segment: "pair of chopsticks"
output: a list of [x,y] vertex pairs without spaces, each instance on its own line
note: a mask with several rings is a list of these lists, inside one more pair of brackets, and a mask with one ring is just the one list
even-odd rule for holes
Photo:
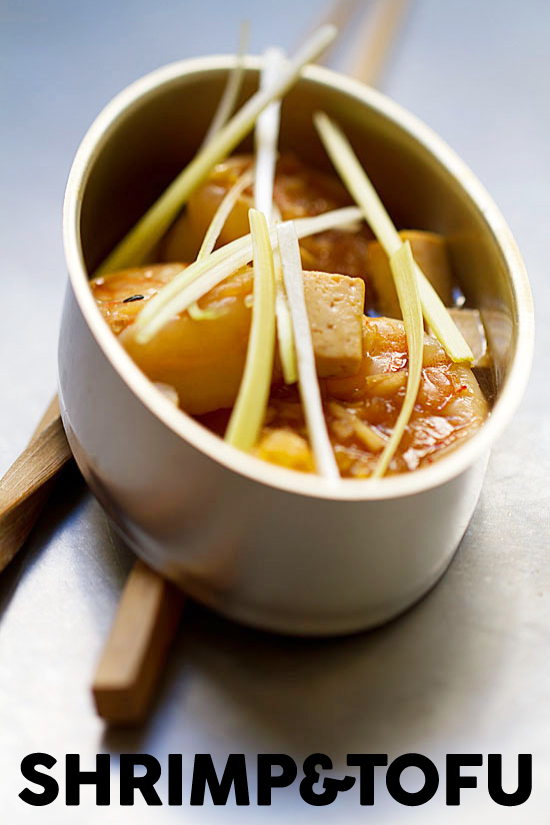
[[23,545],[37,520],[51,492],[54,478],[72,456],[61,422],[57,397],[48,407],[34,432],[28,445],[0,481],[0,572],[4,570]]
[[[342,36],[359,15],[348,54],[339,67],[340,71],[371,86],[377,85],[394,43],[410,0],[332,0],[317,24],[334,24]],[[340,39],[340,36],[324,54],[322,62],[326,62]]]
[[[112,723],[136,724],[145,717],[169,648],[178,627],[185,598],[182,592],[142,562],[136,561],[125,586],[114,623],[93,682],[93,691],[99,716]],[[28,445],[0,481],[0,573],[4,570],[24,544],[40,515],[54,486],[56,477],[72,457],[62,424],[58,401],[56,397],[45,412]]]
[[[178,628],[185,600],[182,592],[142,562],[137,560],[125,585],[114,622],[93,681],[93,694],[99,715],[111,724],[136,724],[145,718],[172,641]],[[0,481],[0,572],[6,567],[26,541],[51,492],[55,477],[72,456],[62,425],[57,399],[53,400],[42,418],[27,447]],[[344,70],[353,77],[373,85],[377,82],[404,14],[408,0],[338,0],[330,5],[322,21],[335,24],[342,33],[362,10],[361,20]]]

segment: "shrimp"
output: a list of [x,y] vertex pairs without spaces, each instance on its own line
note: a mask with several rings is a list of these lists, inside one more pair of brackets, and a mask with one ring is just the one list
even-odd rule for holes
[[[406,339],[403,322],[394,319],[364,317],[363,322],[363,361],[357,373],[352,377],[321,380],[326,422],[342,477],[362,478],[371,474],[396,422],[405,395],[408,359]],[[430,464],[444,455],[474,433],[488,416],[487,402],[471,369],[465,365],[452,363],[435,338],[425,335],[421,385],[413,413],[389,469],[390,474],[412,471]],[[312,456],[304,449],[308,444],[307,430],[298,394],[294,388],[277,388],[272,394],[256,454],[265,460],[281,463],[285,433],[291,440],[284,464],[302,470],[312,463]],[[297,448],[296,435],[301,439],[301,449]]]

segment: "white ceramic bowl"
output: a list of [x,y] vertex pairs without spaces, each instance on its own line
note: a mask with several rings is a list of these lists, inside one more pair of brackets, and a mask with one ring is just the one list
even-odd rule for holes
[[[445,571],[473,514],[482,484],[489,448],[511,418],[524,390],[532,358],[533,316],[530,290],[519,252],[496,206],[468,169],[432,131],[380,93],[325,69],[310,67],[283,103],[282,149],[291,148],[307,160],[330,168],[311,124],[311,114],[320,107],[339,121],[353,140],[382,197],[400,224],[442,232],[448,237],[456,274],[468,299],[482,311],[495,361],[498,397],[488,421],[472,439],[428,469],[375,481],[344,480],[329,493],[322,479],[272,466],[231,448],[163,398],[130,359],[101,318],[88,286],[88,274],[194,153],[210,120],[233,57],[210,57],[171,64],[134,83],[111,102],[92,125],[75,158],[67,188],[64,213],[64,239],[69,278],[59,343],[59,378],[62,415],[69,441],[82,473],[126,540],[146,561],[180,584],[189,594],[227,616],[266,629],[297,634],[336,634],[360,630],[388,620],[420,598]],[[248,59],[244,96],[257,86],[259,60]]]

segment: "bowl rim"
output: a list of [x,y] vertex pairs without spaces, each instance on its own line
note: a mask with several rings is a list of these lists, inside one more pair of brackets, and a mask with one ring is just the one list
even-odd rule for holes
[[[94,163],[121,120],[155,94],[186,77],[230,70],[236,61],[234,55],[215,55],[177,61],[150,72],[125,88],[108,103],[89,128],[78,149],[69,174],[63,208],[63,241],[70,282],[76,301],[93,337],[111,366],[139,401],[165,426],[194,448],[225,468],[268,487],[313,498],[349,501],[391,499],[418,494],[439,486],[461,474],[487,451],[507,425],[519,404],[528,380],[534,347],[534,310],[527,273],[515,241],[496,204],[468,167],[436,133],[411,113],[379,91],[335,71],[314,65],[304,68],[302,77],[318,86],[347,95],[404,131],[427,151],[453,176],[475,207],[498,246],[506,267],[515,307],[515,344],[509,372],[489,417],[475,435],[432,465],[412,472],[376,479],[340,479],[332,482],[313,474],[306,474],[276,466],[241,451],[227,443],[171,404],[136,365],[105,323],[89,289],[79,230],[82,202],[87,181]],[[261,57],[248,56],[245,60],[246,71],[261,69]]]

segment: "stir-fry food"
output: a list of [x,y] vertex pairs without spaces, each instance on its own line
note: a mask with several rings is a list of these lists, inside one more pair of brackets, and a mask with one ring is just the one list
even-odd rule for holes
[[231,154],[241,110],[198,155],[172,187],[172,195],[157,202],[90,281],[93,294],[102,315],[134,361],[172,402],[222,437],[263,460],[298,471],[334,477],[363,478],[414,471],[437,460],[476,432],[488,415],[488,403],[478,383],[475,369],[490,369],[490,358],[478,311],[454,305],[453,296],[459,293],[445,237],[409,228],[397,232],[343,133],[325,115],[316,115],[315,125],[338,174],[322,172],[295,154],[277,151],[278,102],[265,86],[246,105],[252,111],[262,93],[262,107],[248,125],[256,128],[256,154]]

